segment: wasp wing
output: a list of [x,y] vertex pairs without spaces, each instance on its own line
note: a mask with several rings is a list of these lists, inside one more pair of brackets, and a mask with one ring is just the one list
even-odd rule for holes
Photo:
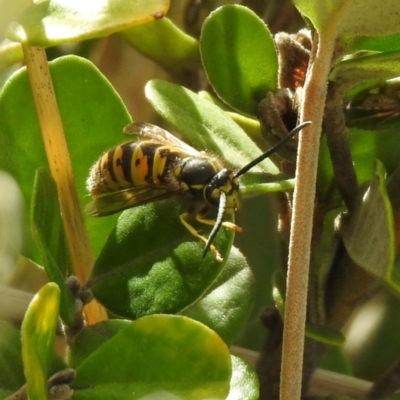
[[163,199],[172,196],[178,191],[163,187],[159,188],[151,187],[142,187],[140,188],[133,188],[102,194],[97,196],[86,206],[85,211],[88,215],[95,216],[107,216],[124,210],[130,208],[145,204],[153,201]]
[[147,139],[155,140],[164,144],[180,148],[183,152],[190,156],[197,156],[201,153],[195,149],[179,139],[167,131],[155,125],[149,123],[143,122],[134,122],[124,127],[123,131],[125,135],[129,136],[134,135]]

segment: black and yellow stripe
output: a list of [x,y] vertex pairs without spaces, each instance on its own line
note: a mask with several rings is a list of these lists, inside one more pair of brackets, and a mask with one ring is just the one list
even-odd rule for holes
[[91,194],[96,196],[105,193],[137,187],[168,185],[171,179],[170,172],[174,167],[177,158],[173,151],[173,147],[150,141],[142,142],[130,142],[119,145],[105,153],[97,162],[92,169],[89,183]]

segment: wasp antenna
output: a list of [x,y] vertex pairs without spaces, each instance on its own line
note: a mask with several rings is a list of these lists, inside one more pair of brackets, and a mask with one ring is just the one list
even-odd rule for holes
[[239,177],[247,172],[256,165],[265,159],[269,157],[277,151],[289,141],[300,131],[307,125],[311,124],[311,121],[307,121],[297,126],[290,132],[279,142],[258,157],[246,165],[237,172],[236,171],[235,177]]
[[204,250],[202,256],[202,258],[204,258],[209,250],[216,236],[222,225],[224,215],[226,207],[226,194],[223,192],[220,193],[218,212],[217,216],[216,221],[210,234],[207,240],[207,242]]

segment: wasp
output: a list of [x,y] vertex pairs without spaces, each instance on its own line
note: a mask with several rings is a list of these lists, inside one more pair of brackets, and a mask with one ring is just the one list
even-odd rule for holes
[[[203,258],[210,249],[219,262],[222,258],[212,243],[221,227],[237,231],[242,229],[236,225],[223,220],[225,213],[236,213],[238,206],[239,178],[256,165],[274,153],[310,122],[306,122],[296,127],[277,144],[236,172],[225,168],[219,159],[204,152],[199,152],[164,129],[148,123],[134,122],[124,128],[124,134],[138,136],[140,140],[127,142],[113,148],[102,155],[91,169],[87,184],[88,190],[93,197],[86,209],[87,214],[94,216],[104,216],[178,194],[187,194],[194,205],[180,215],[180,221],[191,234],[205,243]],[[196,219],[201,223],[213,226],[208,239],[202,235],[186,220],[195,208]],[[216,220],[204,218],[210,208],[218,209]]]

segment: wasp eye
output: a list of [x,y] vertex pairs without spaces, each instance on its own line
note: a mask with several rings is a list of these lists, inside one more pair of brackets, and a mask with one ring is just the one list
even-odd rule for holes
[[226,194],[230,191],[230,187],[231,177],[232,173],[227,169],[223,169],[213,176],[209,183],[205,186],[204,191],[204,197],[207,202],[211,205],[217,207],[219,206],[220,197],[222,192]]

